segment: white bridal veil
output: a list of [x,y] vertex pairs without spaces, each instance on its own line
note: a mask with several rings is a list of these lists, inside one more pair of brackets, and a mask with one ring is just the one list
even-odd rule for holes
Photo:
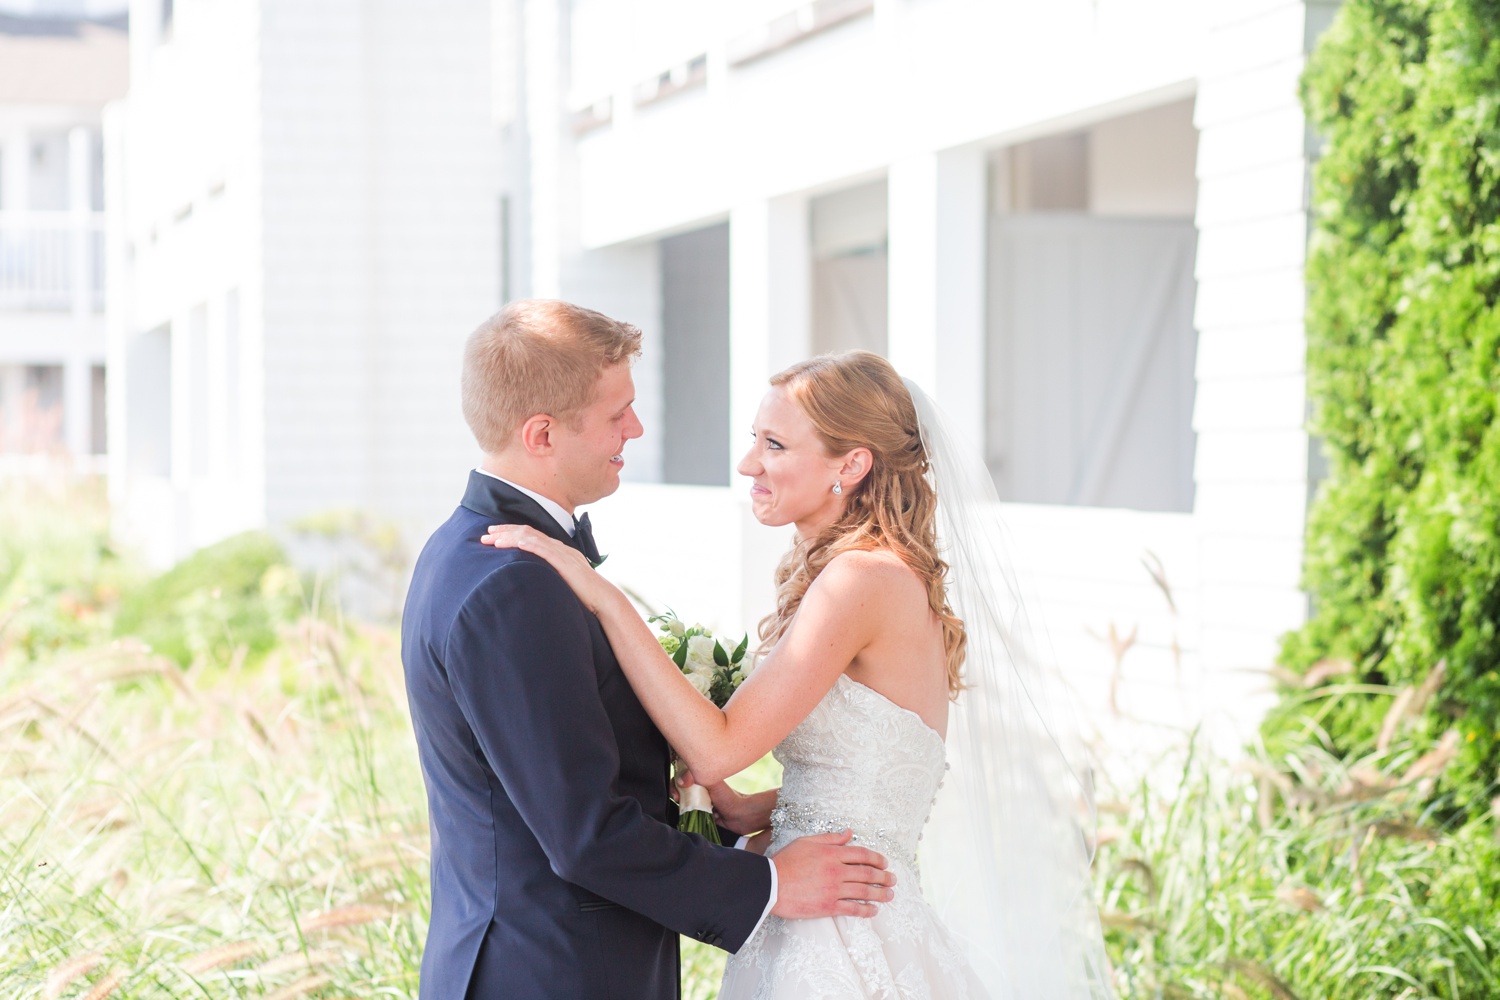
[[1029,619],[1012,563],[993,482],[981,458],[961,452],[933,401],[915,384],[906,380],[916,405],[938,500],[938,543],[949,568],[948,597],[966,629],[965,688],[951,711],[947,741],[950,770],[922,840],[921,863],[925,892],[949,930],[964,944],[968,958],[994,1000],[1102,1000],[1113,996],[1090,877],[1095,816],[1091,771],[1066,689],[1038,629]]

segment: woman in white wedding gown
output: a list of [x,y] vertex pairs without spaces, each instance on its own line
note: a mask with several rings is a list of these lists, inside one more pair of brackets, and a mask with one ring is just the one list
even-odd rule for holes
[[[709,787],[723,825],[754,836],[749,846],[772,855],[798,836],[850,829],[856,842],[882,853],[898,879],[889,902],[850,904],[879,907],[875,916],[787,920],[770,915],[746,944],[728,959],[720,1000],[977,998],[991,996],[969,961],[975,952],[946,928],[922,894],[916,849],[945,774],[949,706],[965,688],[966,629],[948,601],[948,566],[939,554],[937,502],[923,430],[912,395],[887,360],[857,350],[800,363],[775,376],[756,416],[753,441],[738,470],[749,478],[754,515],[765,525],[796,525],[796,541],[776,572],[777,607],[760,625],[761,651],[756,668],[722,711],[703,698],[677,670],[625,595],[590,568],[577,551],[527,528],[508,526],[487,539],[533,551],[553,564],[602,623],[619,661],[644,707],[700,783]],[[773,749],[785,772],[779,791],[741,797],[722,782]],[[1073,995],[1002,977],[1004,1000],[1070,1000]]]

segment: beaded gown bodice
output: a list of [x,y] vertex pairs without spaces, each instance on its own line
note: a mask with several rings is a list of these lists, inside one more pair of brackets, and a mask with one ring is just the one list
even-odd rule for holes
[[854,830],[854,842],[872,848],[915,873],[915,857],[920,836],[946,769],[944,740],[917,715],[889,701],[882,694],[841,674],[830,692],[773,752],[783,769],[783,782],[773,814],[773,852],[799,836],[848,828]]
[[916,857],[918,842],[946,770],[944,740],[916,714],[893,703],[874,690],[841,674],[833,688],[773,752],[785,771],[776,809],[772,812],[773,834],[768,854],[773,855],[800,836],[853,829],[855,842],[883,854],[897,877],[894,900],[879,905],[877,916],[785,920],[771,915],[743,947],[727,960],[720,1000],[938,1000],[970,1000],[986,996],[959,948],[922,897]]

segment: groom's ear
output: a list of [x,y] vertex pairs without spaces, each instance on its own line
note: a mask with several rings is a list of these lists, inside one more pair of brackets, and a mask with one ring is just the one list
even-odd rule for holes
[[521,443],[527,453],[536,456],[550,455],[553,449],[551,434],[556,421],[548,414],[537,414],[528,418],[522,425],[519,431]]

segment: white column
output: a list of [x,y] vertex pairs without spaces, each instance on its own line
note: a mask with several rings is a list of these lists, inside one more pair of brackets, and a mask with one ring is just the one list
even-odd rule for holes
[[22,428],[22,401],[25,391],[25,367],[20,364],[0,364],[0,453],[19,450],[23,447]]
[[75,319],[85,320],[93,311],[93,291],[91,241],[92,204],[91,189],[92,139],[88,128],[79,126],[70,130],[68,137],[69,192],[68,199],[72,237],[70,274],[72,286],[72,306]]
[[170,324],[171,460],[171,478],[173,487],[184,497],[191,486],[192,476],[199,471],[193,468],[193,422],[201,417],[193,411],[193,360],[191,353],[193,346],[191,314],[185,310],[173,316]]
[[0,174],[0,207],[7,211],[26,211],[29,207],[29,175],[31,155],[30,135],[26,127],[17,125],[8,130],[4,137],[3,174]]
[[104,108],[101,135],[105,150],[104,171],[105,240],[106,446],[108,454],[108,488],[112,511],[124,510],[128,498],[126,432],[127,410],[126,406],[127,338],[130,312],[126,271],[129,262],[125,229],[125,181],[124,168],[125,112],[123,102],[115,102]]
[[1309,49],[1335,5],[1281,0],[1251,17],[1222,15],[1211,29],[1194,113],[1200,134],[1197,168],[1199,182],[1196,326],[1199,332],[1193,426],[1197,432],[1195,517],[1201,537],[1201,657],[1214,685],[1209,698],[1221,706],[1268,705],[1263,682],[1244,668],[1264,668],[1276,659],[1280,634],[1303,623],[1308,607],[1300,582],[1309,480],[1305,390],[1304,267],[1308,222],[1305,198],[1309,160],[1305,120],[1296,96],[1296,83]]
[[956,434],[968,436],[971,448],[982,445],[984,413],[985,225],[986,195],[985,159],[981,150],[968,148],[919,154],[893,162],[889,172],[889,357],[900,373],[921,385],[944,408]]
[[740,482],[734,470],[747,445],[749,428],[771,375],[808,356],[811,349],[810,248],[807,198],[793,195],[748,203],[730,211],[730,483]]
[[565,0],[524,0],[525,106],[528,151],[529,221],[530,243],[529,252],[530,282],[523,294],[536,297],[556,297],[562,295],[562,238],[563,194],[560,175],[563,167],[564,79],[566,32]]
[[729,488],[739,508],[739,619],[748,629],[775,604],[771,584],[773,567],[788,544],[788,528],[772,532],[757,523],[750,511],[746,481],[734,470],[750,442],[749,432],[769,376],[810,355],[812,348],[811,325],[811,262],[808,202],[802,194],[745,203],[731,210],[729,248],[730,345]]
[[71,230],[71,260],[70,275],[74,324],[73,340],[65,362],[63,393],[64,419],[63,432],[67,449],[74,458],[83,458],[90,453],[91,410],[90,358],[87,349],[90,331],[88,325],[94,311],[93,243],[94,239],[91,189],[92,137],[87,127],[77,126],[68,135],[69,207]]

